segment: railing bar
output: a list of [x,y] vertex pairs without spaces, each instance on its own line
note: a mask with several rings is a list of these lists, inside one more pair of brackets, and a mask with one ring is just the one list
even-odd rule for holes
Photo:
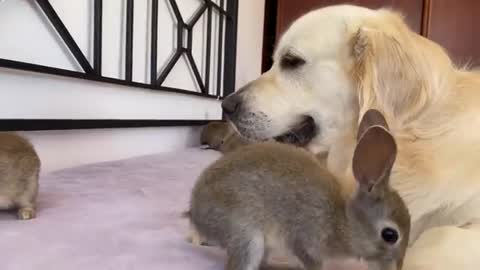
[[134,1],[132,0],[127,0],[126,21],[126,39],[125,66],[125,80],[130,81],[132,81],[133,55],[133,31]]
[[206,48],[206,52],[205,73],[205,88],[208,94],[210,91],[210,72],[211,52],[211,39],[212,37],[211,33],[212,25],[212,8],[209,6],[207,9],[207,38],[206,43],[207,41]]
[[98,76],[94,74],[88,74],[80,72],[57,68],[40,65],[5,59],[0,58],[0,68],[5,68],[24,71],[29,72],[33,72],[52,75],[65,77],[79,79],[119,85],[130,87],[135,87],[153,90],[163,91],[176,93],[193,95],[198,96],[210,98],[217,98],[216,96],[173,87],[159,86],[158,85],[154,86],[148,84],[136,82],[130,82],[120,79],[108,77]]
[[178,6],[175,0],[169,0],[170,4],[176,18],[177,22],[177,50],[181,48],[184,48],[183,43],[183,39],[184,29],[189,27],[185,24],[185,23],[182,17]]
[[238,7],[238,0],[227,0],[227,9],[228,15],[226,19],[225,53],[224,76],[224,82],[223,93],[225,97],[235,91],[235,84],[236,62],[237,23]]
[[151,65],[151,77],[150,82],[152,85],[157,83],[157,64],[158,42],[158,0],[152,0],[152,12],[151,33],[151,61],[150,59]]
[[[217,96],[221,96],[222,83],[223,79],[222,68],[223,55],[224,35],[223,31],[224,25],[224,20],[223,16],[219,16],[219,29],[218,46],[217,75],[217,89],[216,94]],[[224,0],[220,0],[220,6],[223,10],[224,3]]]
[[37,0],[37,2],[40,7],[54,27],[55,29],[77,61],[85,72],[86,73],[93,73],[93,69],[81,50],[78,46],[66,27],[48,0]]
[[181,56],[183,52],[182,51],[184,50],[177,50],[170,61],[164,69],[158,78],[156,83],[161,86],[162,84],[165,80],[170,72],[178,61]]
[[208,92],[205,87],[202,81],[201,75],[192,55],[192,51],[188,50],[186,51],[186,55],[189,61],[196,80],[202,93],[207,94],[208,94]]
[[210,0],[204,0],[205,2],[206,3],[215,9],[219,12],[224,15],[227,15],[227,11],[223,8],[223,4],[221,2],[220,6],[218,5],[214,2]]
[[187,26],[188,28],[192,28],[193,30],[193,27],[198,21],[203,14],[207,8],[207,4],[204,4],[195,14],[189,22]]
[[102,21],[103,9],[103,0],[95,0],[94,5],[94,70],[95,74],[100,75],[102,74],[102,33]]

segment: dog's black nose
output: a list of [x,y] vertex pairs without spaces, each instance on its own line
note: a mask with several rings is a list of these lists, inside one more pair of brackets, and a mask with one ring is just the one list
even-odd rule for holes
[[231,115],[235,113],[238,109],[240,106],[241,101],[241,97],[237,94],[233,94],[231,95],[230,95],[224,99],[221,105],[223,110],[226,114]]

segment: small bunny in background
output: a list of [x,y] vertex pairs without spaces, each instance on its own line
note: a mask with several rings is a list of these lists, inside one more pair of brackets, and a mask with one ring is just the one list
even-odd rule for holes
[[248,144],[248,141],[239,135],[228,122],[211,122],[202,129],[200,141],[202,145],[204,145],[206,149],[211,149],[219,151],[225,154],[226,153],[231,152],[243,146]]
[[18,219],[23,220],[33,219],[36,215],[36,209],[35,205],[38,191],[38,181],[41,162],[34,148],[25,138],[13,133],[0,133],[0,210],[17,209]]

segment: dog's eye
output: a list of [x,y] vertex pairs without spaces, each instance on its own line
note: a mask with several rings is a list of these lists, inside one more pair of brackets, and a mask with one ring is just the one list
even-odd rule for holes
[[280,64],[282,68],[287,69],[294,69],[299,67],[305,64],[306,62],[305,60],[298,56],[290,54],[286,54],[281,60],[281,62]]

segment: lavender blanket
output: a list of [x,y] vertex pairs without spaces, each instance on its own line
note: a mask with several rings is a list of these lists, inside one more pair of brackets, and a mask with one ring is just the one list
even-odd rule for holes
[[208,270],[223,269],[224,255],[222,251],[214,248],[192,246],[186,239],[189,224],[179,216],[187,206],[191,188],[196,178],[205,167],[221,155],[217,152],[197,149],[190,149],[183,152],[148,156],[126,160],[96,164],[60,171],[42,177],[38,208],[38,217],[30,221],[17,221],[12,213],[0,212],[0,270],[109,270],[137,269],[142,270]]

